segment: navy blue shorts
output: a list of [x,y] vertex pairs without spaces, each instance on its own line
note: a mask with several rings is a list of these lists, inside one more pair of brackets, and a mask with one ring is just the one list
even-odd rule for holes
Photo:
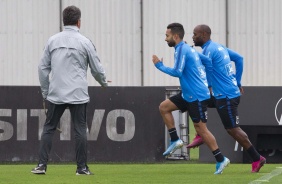
[[182,113],[187,111],[188,109],[187,110],[188,106],[188,102],[182,98],[182,94],[181,92],[176,95],[170,97],[169,100],[175,104]]
[[225,129],[236,128],[234,127],[239,127],[239,119],[238,110],[238,106],[240,102],[240,96],[235,98],[229,99],[230,98],[217,99],[215,100],[216,108],[223,124],[225,128]]
[[211,96],[208,102],[208,108],[216,108],[216,101],[214,100],[216,100],[214,96]]
[[197,100],[192,102],[188,102],[182,98],[181,93],[178,94],[173,96],[168,99],[173,102],[181,111],[182,112],[186,112],[187,110],[194,124],[195,123],[199,123],[200,121],[205,122],[207,122],[207,107],[210,99],[202,101],[201,102]]

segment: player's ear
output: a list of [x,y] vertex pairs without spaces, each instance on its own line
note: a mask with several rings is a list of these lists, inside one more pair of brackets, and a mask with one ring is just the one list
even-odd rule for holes
[[205,32],[203,32],[202,36],[203,34],[203,38],[205,38],[209,35]]
[[177,40],[179,37],[179,35],[178,34],[174,34],[173,36],[173,40]]

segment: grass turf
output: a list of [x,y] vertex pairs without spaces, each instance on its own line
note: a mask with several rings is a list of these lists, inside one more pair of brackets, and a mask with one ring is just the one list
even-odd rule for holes
[[[214,175],[215,165],[211,164],[192,163],[189,161],[167,161],[163,163],[151,164],[89,164],[89,166],[94,175],[88,176],[76,176],[75,173],[76,166],[72,164],[59,165],[55,164],[49,164],[46,175],[35,175],[30,172],[35,165],[20,164],[14,165],[1,165],[0,170],[1,176],[0,183],[11,184],[30,183],[28,184],[39,183],[62,184],[74,183],[81,184],[91,183],[100,184],[106,184],[110,183],[121,184],[140,184],[177,183],[181,184],[184,183],[197,184],[215,183],[220,184],[229,183],[227,184],[236,183],[243,184],[256,180],[282,166],[282,164],[266,164],[259,173],[251,173],[251,164],[232,164],[224,170],[223,175]],[[280,174],[268,180],[267,183],[278,183],[282,181],[282,175]]]

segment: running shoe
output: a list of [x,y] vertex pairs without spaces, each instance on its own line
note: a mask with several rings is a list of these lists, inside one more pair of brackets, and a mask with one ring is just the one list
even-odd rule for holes
[[170,155],[178,149],[182,147],[183,145],[183,141],[180,139],[179,139],[175,141],[171,141],[170,145],[167,149],[163,154],[163,156],[167,156]]
[[213,174],[222,174],[225,167],[227,167],[229,165],[230,161],[228,158],[224,157],[224,160],[221,162],[217,162],[216,165],[216,172]]
[[47,166],[43,164],[38,164],[38,166],[33,169],[32,170],[31,172],[35,174],[45,174],[47,170]]
[[88,168],[88,167],[86,167],[82,169],[77,169],[76,171],[76,175],[95,175],[91,172],[90,171]]
[[253,173],[258,172],[259,172],[259,171],[264,164],[266,163],[266,159],[262,156],[260,156],[260,160],[257,161],[252,163],[252,171]]
[[204,143],[203,140],[200,135],[197,134],[193,140],[192,143],[191,142],[188,146],[187,144],[187,148],[190,148],[188,149],[193,148],[194,148],[199,146],[203,144]]

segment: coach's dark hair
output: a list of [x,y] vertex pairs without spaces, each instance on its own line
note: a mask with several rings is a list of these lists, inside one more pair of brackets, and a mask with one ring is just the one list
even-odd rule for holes
[[181,40],[182,39],[183,39],[185,32],[182,24],[178,23],[172,23],[168,25],[167,28],[167,29],[171,29],[172,34],[178,34]]
[[64,26],[70,25],[74,25],[77,24],[78,21],[81,17],[81,12],[79,8],[75,6],[70,6],[66,7],[63,11],[63,20]]

